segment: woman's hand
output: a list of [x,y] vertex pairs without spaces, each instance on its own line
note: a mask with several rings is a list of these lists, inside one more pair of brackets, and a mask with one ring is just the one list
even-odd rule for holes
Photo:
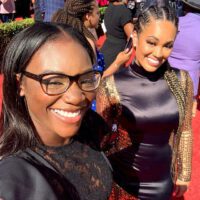
[[177,180],[175,186],[173,194],[173,196],[178,197],[180,197],[184,195],[184,194],[188,189],[189,183],[191,182],[186,182],[179,180]]
[[122,50],[120,53],[119,52],[116,58],[112,64],[104,71],[102,78],[108,77],[108,76],[112,75],[119,70],[120,66],[126,63],[130,58],[133,51],[133,47],[131,50],[127,49],[126,48],[123,52]]
[[126,49],[123,51],[122,51],[119,53],[118,54],[114,62],[119,67],[127,62],[130,58],[133,51],[132,47],[131,49]]

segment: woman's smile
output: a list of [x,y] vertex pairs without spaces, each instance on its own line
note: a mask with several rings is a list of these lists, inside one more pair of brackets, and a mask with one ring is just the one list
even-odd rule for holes
[[147,57],[147,60],[148,64],[154,67],[158,67],[163,63],[157,59],[149,57]]
[[76,123],[80,121],[81,120],[83,111],[81,109],[74,111],[69,111],[61,109],[50,109],[50,110],[56,117],[64,122],[71,123]]

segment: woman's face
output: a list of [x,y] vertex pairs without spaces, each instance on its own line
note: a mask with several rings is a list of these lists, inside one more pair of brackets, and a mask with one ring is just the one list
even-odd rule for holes
[[136,45],[136,63],[140,66],[142,66],[145,70],[149,72],[153,72],[157,70],[166,60],[169,56],[172,50],[174,41],[176,36],[177,30],[175,26],[172,22],[165,20],[159,20],[151,19],[150,23],[146,24],[143,28],[141,32],[142,33],[136,34],[138,33],[134,33],[134,41]]
[[[71,137],[77,133],[80,127],[83,117],[88,109],[92,100],[95,96],[95,91],[89,92],[84,92],[80,89],[75,81],[72,82],[67,91],[59,95],[51,96],[44,93],[39,82],[27,77],[24,74],[20,88],[20,95],[25,97],[29,113],[35,127],[41,139],[46,145],[55,146],[68,143]],[[89,56],[86,50],[79,44],[67,36],[63,36],[58,39],[48,42],[37,51],[32,58],[26,69],[26,71],[39,75],[40,74],[52,72],[61,73],[71,76],[74,76],[85,72],[92,69],[92,64]]]
[[94,6],[94,7],[92,12],[88,14],[89,26],[88,28],[98,28],[100,17],[100,13],[97,1],[95,0],[93,4]]

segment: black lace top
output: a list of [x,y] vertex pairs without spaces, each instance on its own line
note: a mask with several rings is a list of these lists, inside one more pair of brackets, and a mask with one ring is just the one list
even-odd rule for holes
[[[90,119],[87,119],[83,126],[81,127],[81,131],[75,139],[69,144],[63,146],[57,147],[52,147],[39,145],[35,150],[37,153],[41,155],[60,172],[64,175],[68,181],[72,184],[77,191],[78,195],[81,200],[107,200],[111,191],[112,181],[111,169],[107,159],[103,153],[96,147],[98,146],[93,144],[96,142],[95,135],[97,135],[98,128],[94,126],[96,129],[96,131],[91,128]],[[93,119],[94,122],[94,116],[90,115]]]

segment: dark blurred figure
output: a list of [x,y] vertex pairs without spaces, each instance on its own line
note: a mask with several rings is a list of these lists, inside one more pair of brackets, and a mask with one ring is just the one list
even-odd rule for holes
[[108,2],[110,2],[108,7],[106,10],[104,17],[104,22],[106,30],[106,39],[100,51],[104,54],[105,62],[105,67],[108,68],[113,62],[117,56],[119,52],[123,51],[125,47],[128,38],[130,37],[134,27],[133,28],[132,14],[128,8],[127,7],[127,1],[119,0],[111,0]]
[[64,4],[65,0],[40,0],[40,5],[43,10],[41,10],[44,14],[44,21],[46,22],[50,22],[53,15],[57,10],[64,7]]
[[16,17],[29,18],[31,17],[31,13],[30,8],[31,4],[31,0],[15,0],[16,10]]
[[44,8],[42,8],[41,1],[44,1],[42,0],[32,0],[33,7],[34,11],[34,18],[35,22],[40,22],[44,20]]

